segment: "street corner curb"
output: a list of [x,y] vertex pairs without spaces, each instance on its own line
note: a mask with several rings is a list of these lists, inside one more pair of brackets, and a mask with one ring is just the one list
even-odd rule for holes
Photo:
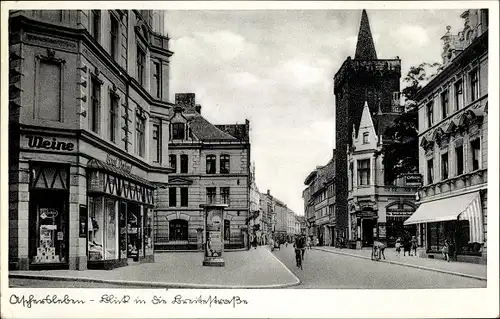
[[[379,262],[382,262],[397,265],[420,269],[424,270],[438,272],[458,276],[475,279],[478,280],[487,281],[487,278],[479,276],[468,274],[450,271],[441,269],[428,267],[424,266],[416,265],[388,260],[379,260]],[[344,255],[362,259],[371,260],[371,258],[369,257],[346,253],[344,252],[335,251],[327,249],[318,248],[314,247],[313,249],[319,250],[336,254]]]
[[291,287],[300,284],[300,280],[298,282],[282,284],[262,285],[219,285],[203,284],[181,283],[150,282],[144,281],[136,281],[114,280],[80,277],[47,275],[29,274],[9,274],[9,278],[56,281],[71,281],[84,282],[101,283],[114,284],[126,287],[129,286],[137,286],[146,288],[183,289],[277,289]]
[[266,251],[274,257],[282,266],[283,267],[296,279],[296,281],[295,283],[285,284],[287,285],[282,288],[295,286],[301,284],[301,280],[284,264],[281,260],[272,253],[270,249],[266,249]]

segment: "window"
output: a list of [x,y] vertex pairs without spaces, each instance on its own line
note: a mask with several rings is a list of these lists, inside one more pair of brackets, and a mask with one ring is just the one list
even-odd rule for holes
[[153,161],[157,163],[161,163],[161,142],[160,129],[160,125],[158,124],[153,124],[153,151]]
[[185,124],[183,123],[173,123],[172,126],[172,138],[174,139],[178,139],[183,140],[185,137]]
[[215,174],[216,172],[216,156],[214,155],[207,155],[206,158],[206,173],[209,174]]
[[111,24],[110,33],[110,54],[113,59],[117,60],[118,58],[118,50],[119,46],[118,44],[119,28],[119,24],[118,20],[114,15],[110,13],[110,20]]
[[137,46],[137,79],[140,85],[143,85],[144,83],[144,68],[145,64],[146,56],[145,52],[142,50],[140,46]]
[[169,163],[170,167],[174,170],[174,174],[176,171],[177,156],[175,154],[171,154],[170,156],[169,154]]
[[206,189],[207,195],[207,202],[208,204],[212,204],[215,203],[216,199],[216,188],[214,187],[210,187]]
[[188,205],[188,188],[186,187],[182,187],[181,189],[180,187],[181,203],[181,207],[187,207]]
[[469,74],[470,84],[470,96],[471,102],[476,100],[479,96],[479,89],[478,74],[478,70],[476,69]]
[[136,115],[136,152],[139,156],[143,157],[145,152],[145,118],[139,115]]
[[462,108],[463,106],[463,82],[462,80],[458,80],[454,85],[455,103],[455,109],[458,110]]
[[444,180],[448,178],[448,153],[445,153],[441,155],[441,180]]
[[115,94],[111,93],[110,96],[109,120],[109,138],[111,142],[116,142],[116,132],[118,124],[118,120],[119,100],[119,96]]
[[90,21],[91,25],[90,27],[91,31],[91,34],[95,40],[99,41],[100,29],[100,10],[91,10],[91,16]]
[[463,145],[461,145],[455,148],[456,164],[456,175],[462,175],[464,172],[464,166],[463,149]]
[[433,101],[432,101],[427,104],[427,121],[428,127],[432,127],[433,123]]
[[90,128],[94,133],[99,133],[100,125],[100,118],[101,96],[101,85],[100,81],[96,78],[92,76],[90,83],[90,98],[91,102],[89,115],[89,119],[88,119]]
[[480,169],[480,160],[481,156],[480,151],[480,140],[479,138],[474,140],[470,143],[471,148],[472,166],[472,170],[474,171]]
[[442,119],[444,119],[448,116],[448,112],[449,96],[448,98],[449,93],[448,90],[446,90],[441,93],[441,105],[442,115]]
[[222,204],[228,204],[229,206],[229,196],[230,188],[228,187],[223,187],[222,186],[221,191]]
[[188,173],[188,155],[184,154],[180,155],[180,173]]
[[432,184],[433,182],[433,168],[434,170],[433,163],[433,159],[429,159],[427,162],[427,184]]
[[368,144],[368,138],[369,134],[368,132],[364,132],[363,135],[363,144]]
[[370,161],[371,160],[368,159],[364,160],[358,160],[357,165],[358,163],[358,185],[369,185],[370,183]]
[[354,174],[353,163],[351,163],[349,164],[350,178],[350,188],[352,189],[354,185]]
[[176,207],[176,187],[170,187],[169,190],[169,207]]
[[220,158],[220,173],[223,174],[228,174],[230,171],[230,160],[229,155],[221,155]]
[[188,239],[188,223],[186,220],[176,219],[169,222],[169,240],[172,241],[187,241]]
[[161,98],[161,66],[160,62],[154,60],[153,65],[153,84],[152,82],[153,87],[152,90],[157,98]]

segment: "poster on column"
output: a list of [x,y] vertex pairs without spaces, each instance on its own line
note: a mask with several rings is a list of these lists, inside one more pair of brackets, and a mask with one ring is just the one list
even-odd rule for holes
[[207,217],[206,221],[207,223],[206,228],[207,232],[206,237],[207,248],[206,251],[207,257],[221,257],[223,248],[222,235],[222,229],[223,225],[222,220],[222,210],[216,208],[212,208],[207,210]]

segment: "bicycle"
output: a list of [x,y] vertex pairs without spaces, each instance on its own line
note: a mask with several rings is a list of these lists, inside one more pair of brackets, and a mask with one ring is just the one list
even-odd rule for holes
[[300,249],[295,249],[296,264],[299,269],[303,270],[302,259],[302,250]]

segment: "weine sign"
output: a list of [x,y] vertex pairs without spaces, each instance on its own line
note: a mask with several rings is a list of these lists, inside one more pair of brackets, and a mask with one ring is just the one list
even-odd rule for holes
[[63,140],[64,139],[54,137],[50,139],[39,135],[24,135],[27,140],[27,145],[29,148],[54,150],[71,152],[75,151],[75,144],[73,141]]

